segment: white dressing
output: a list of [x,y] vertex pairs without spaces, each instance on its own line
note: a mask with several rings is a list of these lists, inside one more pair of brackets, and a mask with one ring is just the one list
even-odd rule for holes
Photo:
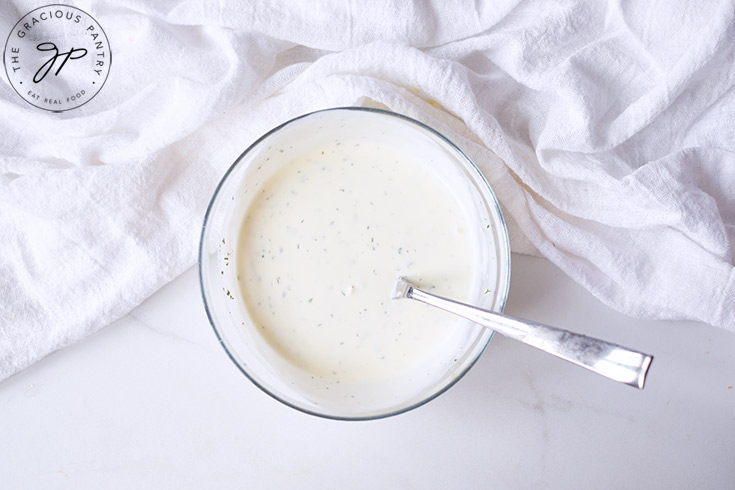
[[507,290],[507,237],[496,201],[479,171],[450,142],[414,121],[395,115],[356,109],[335,109],[316,113],[292,121],[264,136],[238,159],[219,186],[205,219],[200,266],[205,303],[215,331],[231,358],[253,382],[284,403],[311,413],[340,418],[369,418],[398,412],[424,402],[447,388],[473,364],[492,335],[477,325],[412,301],[389,298],[396,278],[403,275],[427,290],[486,308],[502,308]]
[[456,196],[435,174],[412,155],[392,148],[353,140],[341,140],[325,144],[304,155],[297,155],[265,182],[247,209],[237,248],[237,264],[241,294],[255,327],[279,355],[307,373],[339,383],[387,379],[438,359],[436,354],[452,341],[457,320],[451,316],[420,305],[389,299],[394,278],[404,275],[449,297],[466,298],[473,283],[476,253],[468,222]]

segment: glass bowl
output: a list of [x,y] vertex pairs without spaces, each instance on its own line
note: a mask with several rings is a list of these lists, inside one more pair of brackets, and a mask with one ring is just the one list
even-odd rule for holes
[[[474,163],[454,144],[432,128],[405,116],[377,109],[346,107],[313,112],[286,122],[259,138],[233,163],[217,187],[205,215],[199,251],[200,284],[207,315],[223,348],[241,372],[263,391],[284,404],[309,414],[340,420],[366,420],[396,415],[423,404],[447,390],[473,366],[492,338],[492,332],[467,321],[447,316],[410,300],[390,300],[391,275],[405,275],[429,288],[433,280],[411,275],[410,268],[423,260],[422,268],[434,265],[421,247],[384,251],[392,261],[400,254],[425,258],[405,260],[409,275],[400,270],[379,271],[382,262],[371,262],[372,274],[385,273],[379,287],[385,287],[385,320],[366,329],[352,330],[359,321],[336,325],[351,335],[370,339],[371,345],[350,341],[355,350],[342,358],[353,370],[343,376],[327,366],[332,354],[345,345],[322,333],[312,316],[311,280],[317,289],[322,276],[341,273],[341,256],[376,244],[367,242],[370,232],[353,231],[365,216],[377,220],[374,229],[402,222],[401,228],[384,236],[390,238],[421,223],[438,228],[427,242],[451,247],[435,258],[448,277],[465,272],[466,281],[446,295],[490,310],[503,311],[510,281],[509,240],[500,207],[490,186]],[[344,205],[345,194],[354,193],[354,210],[346,225],[362,241],[359,246],[347,239],[320,256],[290,263],[277,251],[261,249],[254,255],[256,237],[268,241],[274,229],[293,234],[298,222],[275,212],[257,222],[258,211],[270,197],[283,200],[284,193],[273,191],[274,182],[288,178],[303,183],[310,178],[296,175],[297,165],[317,165],[331,154],[330,167],[324,164],[320,170],[331,173],[326,188],[298,204],[305,214],[300,224],[321,220],[328,226],[322,209]],[[313,315],[326,315],[337,304],[353,319],[369,294],[349,283]],[[289,269],[284,273],[301,281],[301,286],[287,296],[280,276],[265,280],[252,267],[260,257],[272,267],[303,266],[303,273]],[[340,189],[339,175],[347,174],[349,162],[371,160],[374,170],[357,174],[366,184]],[[271,302],[273,319],[291,315],[304,319],[302,326],[273,320],[266,335],[264,313],[257,308],[265,301]],[[437,191],[427,195],[416,189],[433,178],[452,199],[442,201]],[[394,186],[398,191],[366,194],[370,182]],[[396,360],[394,364],[373,364],[358,359],[379,359],[383,348]],[[383,219],[357,210],[359,206],[375,206],[391,217]],[[419,329],[401,338],[406,318],[419,323]],[[376,174],[385,170],[410,173],[410,177],[383,177]],[[459,233],[468,248],[460,250],[450,242]],[[278,302],[265,292],[277,287],[284,290]],[[325,367],[301,359],[300,347],[305,358],[324,359]],[[457,215],[439,216],[454,205]],[[368,263],[366,258],[352,259],[352,264]],[[302,247],[300,243],[289,243],[289,250]],[[419,166],[402,168],[410,160]],[[439,207],[426,215],[429,204]],[[317,201],[322,208],[310,208]],[[400,340],[402,351],[395,350]]]

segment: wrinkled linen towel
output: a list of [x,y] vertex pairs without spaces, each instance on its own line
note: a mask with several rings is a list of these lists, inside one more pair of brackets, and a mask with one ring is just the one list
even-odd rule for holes
[[[457,143],[479,166],[495,190],[508,220],[513,250],[545,256],[608,305],[635,317],[694,319],[731,330],[735,328],[734,238],[735,234],[735,5],[731,2],[606,2],[586,1],[470,2],[461,6],[448,2],[203,2],[195,0],[157,2],[81,0],[75,5],[91,14],[107,33],[113,57],[109,78],[97,97],[82,107],[59,114],[38,109],[23,101],[5,78],[0,89],[0,379],[8,377],[52,351],[88,335],[130,311],[152,293],[195,263],[198,237],[205,208],[218,180],[239,154],[261,134],[294,116],[329,107],[377,103],[431,125]],[[2,39],[22,16],[42,3],[17,0],[2,5],[0,32]]]

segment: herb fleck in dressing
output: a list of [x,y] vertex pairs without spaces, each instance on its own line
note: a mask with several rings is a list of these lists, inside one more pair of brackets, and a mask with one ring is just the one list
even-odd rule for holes
[[411,154],[365,142],[341,140],[326,144],[306,154],[297,155],[264,183],[250,205],[241,227],[235,260],[241,294],[253,325],[278,355],[310,375],[339,382],[380,380],[408,372],[429,373],[433,364],[452,362],[457,350],[447,360],[440,354],[457,341],[457,320],[452,316],[409,301],[390,300],[390,292],[396,276],[404,276],[443,295],[460,299],[468,298],[476,265],[475,243],[460,202],[439,176]]

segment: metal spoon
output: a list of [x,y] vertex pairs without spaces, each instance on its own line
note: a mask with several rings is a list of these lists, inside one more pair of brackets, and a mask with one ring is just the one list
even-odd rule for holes
[[613,380],[638,388],[643,389],[647,372],[654,357],[616,344],[549,326],[482,309],[444,298],[420,290],[404,278],[397,278],[392,297],[413,299],[457,315],[491,329],[499,333],[532,346]]

